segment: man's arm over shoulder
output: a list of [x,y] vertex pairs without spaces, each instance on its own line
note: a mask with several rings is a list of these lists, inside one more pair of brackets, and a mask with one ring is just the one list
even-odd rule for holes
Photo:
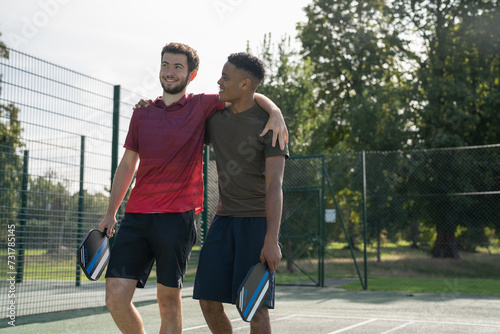
[[288,131],[284,119],[283,115],[281,111],[274,102],[264,95],[257,93],[254,95],[256,103],[260,106],[268,113],[270,117],[263,131],[260,135],[261,137],[265,135],[268,131],[273,130],[273,135],[272,146],[275,146],[278,138],[281,149],[284,149],[285,145],[288,144]]
[[[272,146],[274,147],[279,140],[280,149],[284,149],[285,145],[288,144],[288,136],[289,136],[285,121],[283,115],[281,111],[274,102],[264,95],[255,92],[254,97],[256,103],[269,114],[269,119],[264,129],[259,136],[264,137],[269,131],[273,132]],[[231,107],[231,103],[225,102],[225,108]]]

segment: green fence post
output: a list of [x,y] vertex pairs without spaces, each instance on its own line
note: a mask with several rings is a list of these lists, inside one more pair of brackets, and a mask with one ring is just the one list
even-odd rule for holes
[[18,253],[16,269],[16,283],[22,283],[23,279],[24,269],[25,241],[26,212],[27,210],[28,184],[28,173],[29,153],[28,149],[24,151],[23,164],[22,186],[21,195],[21,206],[18,218],[19,220],[20,230],[18,236]]
[[[81,140],[80,163],[80,170],[79,189],[78,206],[78,210],[77,227],[78,225],[77,234],[77,241],[81,242],[83,235],[83,224],[84,202],[84,176],[85,140],[85,136],[81,136]],[[79,265],[77,259],[76,266],[76,287],[80,286],[81,282],[81,273]]]
[[[112,142],[111,177],[110,191],[111,191],[115,173],[118,165],[119,138],[119,131],[120,103],[120,99],[121,85],[114,85],[113,106],[113,121]],[[114,242],[114,236],[109,239],[109,246],[112,247]],[[117,218],[120,219],[120,217]]]
[[363,227],[364,249],[364,273],[365,279],[364,290],[366,290],[368,286],[367,273],[367,223],[366,200],[366,157],[364,149],[362,152],[362,186],[363,208]]
[[114,177],[118,164],[119,137],[119,132],[120,100],[120,85],[114,85],[113,106],[113,121],[112,144],[112,151],[111,174],[111,183],[110,190],[112,185]]
[[325,245],[326,241],[325,234],[325,203],[326,199],[325,190],[325,175],[326,171],[325,162],[325,157],[323,154],[321,157],[322,169],[321,188],[321,192],[319,206],[320,215],[319,220],[319,238],[320,242],[319,249],[319,267],[320,271],[319,282],[319,287],[324,287],[325,275],[325,266],[324,262],[325,254]]

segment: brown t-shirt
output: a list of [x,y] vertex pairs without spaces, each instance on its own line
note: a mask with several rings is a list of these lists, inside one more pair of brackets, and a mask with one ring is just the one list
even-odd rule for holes
[[283,155],[288,158],[288,146],[282,151],[278,145],[272,148],[272,131],[268,132],[264,137],[259,137],[269,118],[268,113],[256,104],[251,108],[235,115],[232,111],[232,107],[217,112],[207,120],[205,143],[211,142],[215,153],[218,175],[219,199],[216,214],[222,216],[247,217],[266,217],[265,204],[266,193],[265,178],[265,159],[272,156]]

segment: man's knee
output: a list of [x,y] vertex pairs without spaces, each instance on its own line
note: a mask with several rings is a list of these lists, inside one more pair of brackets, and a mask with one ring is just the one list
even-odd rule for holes
[[221,312],[223,311],[223,307],[222,303],[214,301],[200,299],[199,302],[201,308],[204,313],[214,313]]
[[131,303],[134,291],[135,291],[136,281],[132,280],[116,278],[106,278],[106,296],[105,301],[108,308],[110,309],[122,307],[130,304]]
[[182,297],[181,296],[181,289],[168,287],[158,284],[157,289],[158,287],[157,294],[157,298],[161,314],[168,313],[177,312],[181,310]]
[[258,331],[256,332],[262,333],[266,333],[270,332],[270,319],[268,309],[267,307],[262,307],[259,311],[254,317],[251,322],[251,327],[254,329],[258,329]]

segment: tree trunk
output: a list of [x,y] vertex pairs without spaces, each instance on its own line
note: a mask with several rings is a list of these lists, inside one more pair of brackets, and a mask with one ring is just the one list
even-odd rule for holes
[[457,259],[459,258],[458,245],[455,237],[455,233],[451,231],[437,230],[437,236],[432,252],[433,257],[442,258],[450,258]]

